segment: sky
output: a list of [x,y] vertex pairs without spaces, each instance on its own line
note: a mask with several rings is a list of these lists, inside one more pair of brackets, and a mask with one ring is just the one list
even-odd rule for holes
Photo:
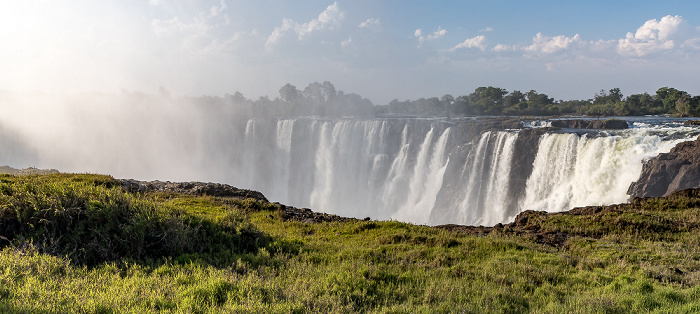
[[394,99],[467,95],[480,86],[497,86],[508,90],[537,91],[558,99],[589,99],[602,89],[620,88],[624,95],[654,91],[663,86],[674,87],[698,96],[700,89],[697,78],[700,69],[700,1],[568,1],[523,1],[519,0],[455,1],[345,0],[332,1],[238,0],[103,0],[29,1],[7,0],[0,3],[0,90],[41,91],[65,93],[139,91],[155,94],[162,87],[174,95],[219,96],[241,92],[246,98],[279,97],[279,88],[288,83],[302,89],[312,82],[330,81],[339,90],[369,98],[374,104],[385,104]]

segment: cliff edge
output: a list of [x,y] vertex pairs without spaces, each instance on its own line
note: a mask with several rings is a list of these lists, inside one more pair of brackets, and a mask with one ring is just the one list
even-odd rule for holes
[[682,142],[675,147],[668,153],[661,154],[645,163],[639,179],[631,184],[627,193],[631,198],[638,197],[659,197],[668,195],[674,191],[691,188],[696,188],[700,187],[700,136],[694,141]]

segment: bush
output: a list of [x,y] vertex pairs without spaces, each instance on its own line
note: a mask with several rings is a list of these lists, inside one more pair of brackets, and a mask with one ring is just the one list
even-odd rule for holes
[[145,196],[128,194],[110,177],[60,174],[48,176],[0,176],[0,229],[3,237],[0,244],[4,246],[11,245],[18,248],[33,247],[40,252],[70,258],[74,263],[90,265],[121,259],[143,260],[194,253],[209,253],[214,260],[222,259],[216,256],[222,252],[231,253],[253,252],[269,243],[268,237],[247,222],[236,207],[226,207],[224,212],[218,215],[216,221],[190,213],[187,206],[169,206],[164,202],[157,202]]

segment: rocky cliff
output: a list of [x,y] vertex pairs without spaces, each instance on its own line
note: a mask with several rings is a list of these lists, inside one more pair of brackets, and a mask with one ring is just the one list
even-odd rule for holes
[[648,161],[643,167],[640,177],[636,182],[632,183],[628,190],[628,194],[632,197],[658,197],[665,196],[675,191],[684,189],[700,187],[700,137],[694,141],[683,142],[679,144],[668,153],[662,154]]
[[554,120],[551,122],[551,126],[561,128],[584,129],[627,129],[628,125],[625,120],[617,119],[595,120],[572,119],[570,120]]

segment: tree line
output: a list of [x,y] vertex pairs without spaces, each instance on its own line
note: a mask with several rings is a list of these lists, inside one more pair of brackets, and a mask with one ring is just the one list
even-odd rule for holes
[[374,105],[370,100],[359,95],[338,90],[329,81],[321,83],[313,82],[301,91],[289,83],[280,88],[278,97],[271,99],[265,95],[256,100],[247,99],[240,93],[228,94],[222,98],[209,98],[212,102],[234,106],[236,112],[248,116],[288,117],[297,116],[319,116],[336,117],[345,116],[368,117],[392,115],[431,116],[464,116],[485,115],[498,116],[502,115],[513,116],[585,115],[592,116],[629,116],[652,115],[700,116],[700,96],[692,96],[688,92],[669,87],[661,87],[653,94],[646,93],[624,96],[619,88],[598,91],[593,98],[584,100],[555,100],[547,95],[533,90],[524,93],[517,90],[509,92],[505,89],[491,86],[476,88],[471,94],[455,97],[449,94],[439,97],[423,98],[401,101],[395,99],[384,105]]
[[624,98],[619,88],[614,88],[607,91],[601,89],[592,99],[582,100],[562,100],[556,101],[547,95],[531,90],[525,93],[516,90],[509,93],[506,89],[489,86],[476,88],[474,92],[464,96],[454,97],[448,94],[441,97],[424,98],[404,101],[392,100],[388,105],[378,106],[379,112],[389,114],[451,116],[474,115],[508,115],[512,116],[533,115],[563,115],[572,114],[594,116],[628,116],[653,115],[700,116],[700,96],[692,96],[688,93],[674,88],[666,87],[659,88],[653,96],[648,93],[630,95]]

